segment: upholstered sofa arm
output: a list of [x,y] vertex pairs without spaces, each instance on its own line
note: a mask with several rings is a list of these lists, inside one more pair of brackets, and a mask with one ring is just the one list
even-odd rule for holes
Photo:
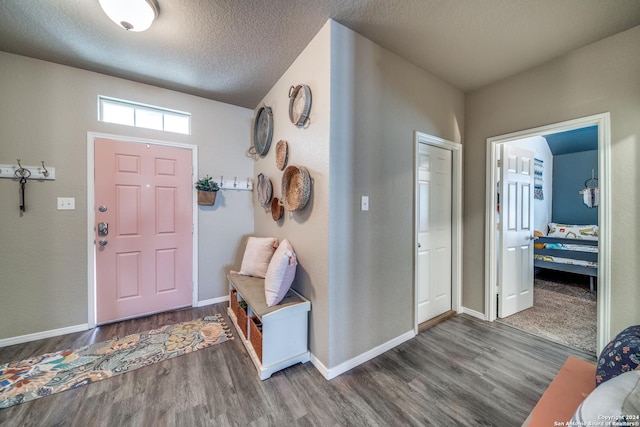
[[569,357],[536,405],[522,427],[545,427],[565,425],[570,421],[579,405],[595,388],[595,378],[596,366],[589,362],[570,356]]

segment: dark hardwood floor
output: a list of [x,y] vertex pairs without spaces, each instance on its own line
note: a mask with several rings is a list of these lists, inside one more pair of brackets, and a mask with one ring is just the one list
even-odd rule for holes
[[[547,341],[503,324],[484,322],[465,315],[458,315],[421,333],[413,339],[380,356],[328,382],[310,363],[296,365],[275,374],[267,381],[260,381],[242,343],[237,339],[148,367],[93,384],[0,410],[0,426],[260,426],[265,425],[338,426],[520,426],[568,356],[573,355],[594,362],[594,357],[584,352]],[[177,311],[101,327],[93,330],[0,349],[0,364],[66,348],[72,348],[199,317],[222,312],[229,325],[224,303],[211,306]]]

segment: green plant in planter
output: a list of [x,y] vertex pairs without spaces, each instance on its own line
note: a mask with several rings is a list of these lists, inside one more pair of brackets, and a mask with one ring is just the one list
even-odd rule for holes
[[198,180],[195,184],[195,188],[200,191],[211,192],[216,192],[220,189],[219,188],[218,184],[212,178],[207,175],[203,178]]

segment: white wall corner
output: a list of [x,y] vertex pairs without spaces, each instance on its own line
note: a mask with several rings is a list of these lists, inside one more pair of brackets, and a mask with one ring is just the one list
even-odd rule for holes
[[466,314],[475,318],[477,318],[481,320],[487,320],[485,314],[479,312],[463,306],[462,305],[460,313],[462,314]]
[[310,361],[314,366],[327,380],[331,379],[329,376],[329,369],[312,353],[310,353]]
[[327,380],[330,380],[354,368],[363,363],[376,357],[413,338],[417,335],[413,329],[372,349],[355,357],[340,364],[333,368],[328,368],[311,353],[310,361]]

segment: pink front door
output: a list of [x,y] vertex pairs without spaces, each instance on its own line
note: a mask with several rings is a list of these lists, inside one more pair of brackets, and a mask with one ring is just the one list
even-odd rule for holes
[[187,149],[95,138],[95,175],[96,315],[98,324],[189,306],[192,301],[192,172],[191,151]]

